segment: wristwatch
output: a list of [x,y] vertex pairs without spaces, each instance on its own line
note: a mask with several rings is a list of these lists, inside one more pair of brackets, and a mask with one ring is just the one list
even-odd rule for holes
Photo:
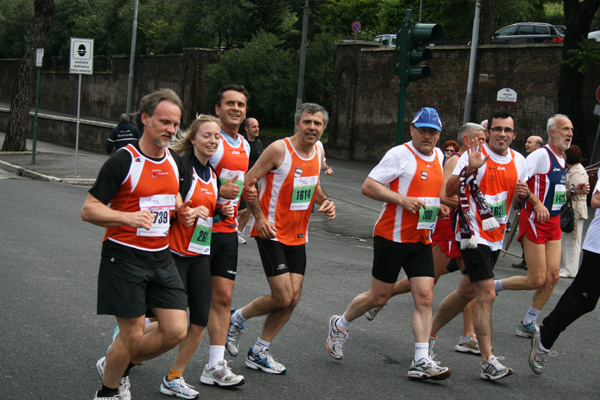
[[573,187],[570,191],[571,197],[574,197],[576,194],[574,189]]

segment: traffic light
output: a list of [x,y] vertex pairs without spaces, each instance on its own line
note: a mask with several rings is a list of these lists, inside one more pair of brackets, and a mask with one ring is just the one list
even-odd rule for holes
[[400,76],[401,84],[407,84],[410,82],[416,82],[418,79],[430,76],[431,72],[429,67],[421,65],[421,62],[428,60],[432,58],[431,50],[425,48],[429,42],[443,37],[443,29],[439,24],[423,23],[417,23],[412,20],[412,10],[408,9],[406,15],[403,25],[399,29],[397,34],[396,63],[395,74]]

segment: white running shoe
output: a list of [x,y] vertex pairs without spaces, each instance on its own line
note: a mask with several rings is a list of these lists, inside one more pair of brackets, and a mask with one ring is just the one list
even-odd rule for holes
[[207,364],[204,369],[200,378],[200,382],[207,385],[214,385],[226,387],[239,386],[243,385],[245,383],[245,379],[243,375],[238,375],[234,374],[227,364],[227,361],[222,360],[214,367],[209,369]]
[[[228,330],[225,349],[230,356],[234,357],[238,356],[239,351],[239,342],[242,332],[246,325],[241,325],[230,321],[230,325]],[[231,310],[232,315],[237,310]]]
[[329,328],[328,337],[326,342],[326,346],[329,353],[334,359],[338,360],[342,360],[343,356],[343,347],[347,338],[347,333],[337,328],[335,324],[336,320],[341,316],[333,315],[330,319],[329,324]]
[[285,374],[287,371],[286,367],[282,364],[274,360],[270,353],[268,348],[258,353],[254,353],[252,347],[248,352],[247,357],[245,363],[248,368],[255,369],[259,369],[265,372],[272,374]]
[[[117,398],[123,400],[130,400],[131,398],[130,389],[130,385],[129,376],[121,378],[118,388],[119,394]],[[104,372],[105,362],[106,357],[103,357],[98,360],[96,364],[97,370],[99,374],[102,379],[104,378]]]
[[171,396],[174,396],[183,399],[197,399],[199,396],[199,392],[195,390],[193,386],[186,383],[183,377],[178,377],[173,379],[169,381],[164,377],[159,389],[160,393]]
[[462,353],[469,353],[473,354],[480,355],[480,349],[475,335],[472,335],[466,338],[460,337],[458,342],[455,347],[455,350]]
[[248,242],[242,237],[242,233],[238,231],[237,230],[238,242],[240,244],[245,244]]
[[374,320],[377,315],[383,308],[383,306],[379,307],[376,307],[371,309],[364,314],[367,319],[367,320],[371,321]]
[[481,373],[481,378],[491,380],[497,380],[509,376],[513,374],[513,370],[507,367],[499,362],[505,358],[503,357],[495,357],[494,355],[490,355],[487,362],[481,366],[482,370]]
[[428,358],[423,358],[416,362],[413,360],[411,363],[410,368],[407,375],[410,378],[422,379],[443,380],[449,377],[451,373],[450,369],[446,367],[442,367],[432,360]]

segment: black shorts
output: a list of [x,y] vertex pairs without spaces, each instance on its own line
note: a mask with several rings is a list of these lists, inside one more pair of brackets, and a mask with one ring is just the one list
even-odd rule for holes
[[236,232],[228,233],[217,233],[213,231],[211,239],[210,267],[212,276],[220,276],[231,280],[235,280],[237,271],[238,253],[238,237]]
[[183,257],[176,254],[172,254],[174,260],[181,278],[188,297],[188,305],[190,312],[190,322],[196,325],[206,327],[208,322],[208,317],[211,304],[212,292],[210,265],[209,255],[202,255],[191,257]]
[[133,318],[145,315],[148,309],[157,308],[186,310],[186,303],[187,299],[181,278],[173,261],[161,268],[145,268],[130,264],[109,256],[102,256],[100,266],[98,279],[97,314],[107,314],[125,318]]
[[374,255],[372,273],[373,277],[385,283],[394,283],[397,281],[401,268],[404,268],[406,274],[409,279],[413,277],[435,277],[434,265],[431,245],[427,245],[422,243],[400,243],[394,242],[379,236],[375,236],[373,244],[374,250]]
[[494,277],[493,269],[499,257],[500,250],[492,251],[489,246],[478,244],[476,249],[460,249],[465,267],[463,273],[468,275],[471,282],[475,282],[487,279],[493,279]]
[[239,202],[238,212],[243,210],[247,208],[247,204],[243,197],[240,197]]
[[256,237],[259,252],[265,273],[267,277],[278,276],[289,272],[299,274],[304,276],[306,268],[306,249],[305,245],[289,246],[276,241],[263,239]]

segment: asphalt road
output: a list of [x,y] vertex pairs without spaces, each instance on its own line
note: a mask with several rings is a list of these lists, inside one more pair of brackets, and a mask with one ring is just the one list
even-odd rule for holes
[[[394,298],[372,323],[361,317],[353,323],[342,362],[331,359],[325,348],[328,320],[332,314],[341,314],[354,296],[368,288],[372,258],[371,231],[381,205],[360,195],[360,187],[371,166],[332,161],[336,174],[323,179],[323,186],[338,206],[338,218],[330,222],[315,212],[310,226],[308,250],[308,266],[302,299],[288,324],[272,344],[271,351],[275,358],[287,366],[289,372],[283,376],[274,376],[245,368],[243,361],[244,350],[253,344],[260,331],[262,319],[250,320],[242,336],[240,356],[231,360],[230,365],[236,373],[246,375],[246,385],[236,389],[222,389],[200,385],[197,380],[208,357],[208,339],[204,339],[184,375],[188,382],[196,385],[203,399],[372,399],[405,398],[484,399],[596,398],[600,385],[595,369],[599,353],[595,335],[600,327],[600,315],[597,310],[575,322],[556,343],[557,356],[550,358],[545,373],[538,377],[529,370],[527,359],[531,341],[515,336],[515,329],[531,302],[531,292],[502,292],[494,304],[494,347],[496,356],[506,356],[505,364],[516,370],[514,375],[496,383],[479,379],[479,357],[454,352],[453,348],[462,329],[462,318],[457,318],[442,330],[435,347],[436,359],[452,369],[452,376],[446,381],[434,382],[410,381],[406,377],[414,346],[411,328],[412,300],[408,294]],[[0,288],[0,399],[91,399],[101,383],[95,369],[95,361],[104,354],[114,323],[113,317],[95,315],[96,280],[103,229],[80,221],[79,212],[88,188],[19,178],[0,170],[0,205],[3,214],[0,232],[1,271]],[[255,244],[250,240],[240,247],[240,262],[233,301],[236,308],[268,292]],[[157,390],[174,357],[173,351],[132,370],[131,378],[133,399],[165,399]],[[443,298],[456,287],[460,276],[456,273],[441,278],[435,290],[434,311]],[[497,276],[506,277],[525,272],[509,266],[518,259],[509,253],[495,268]],[[552,308],[571,281],[560,280],[542,316]]]

